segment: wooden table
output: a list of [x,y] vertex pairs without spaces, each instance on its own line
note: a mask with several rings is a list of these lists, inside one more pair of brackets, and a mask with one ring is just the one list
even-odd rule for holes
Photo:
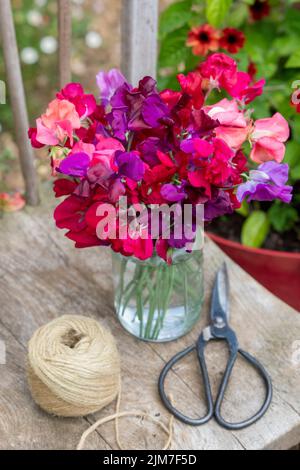
[[[172,449],[287,449],[300,443],[300,315],[268,292],[222,253],[211,241],[207,241],[205,249],[206,300],[201,321],[189,335],[173,343],[157,345],[138,341],[125,332],[119,324],[114,313],[109,250],[101,249],[75,250],[71,242],[63,237],[63,233],[54,227],[51,206],[45,200],[42,206],[6,216],[0,221],[0,339],[5,342],[7,351],[6,365],[0,365],[0,449],[74,449],[83,431],[96,419],[114,412],[114,403],[99,413],[84,418],[66,419],[49,416],[35,405],[28,390],[25,374],[27,342],[36,328],[61,314],[82,314],[96,318],[111,330],[117,340],[122,360],[122,410],[145,409],[167,423],[168,414],[161,404],[157,392],[157,378],[164,363],[177,351],[194,341],[207,320],[209,296],[214,276],[222,261],[227,259],[231,284],[231,322],[243,348],[259,358],[271,374],[274,387],[274,397],[271,407],[264,417],[250,428],[233,432],[222,429],[213,421],[201,427],[191,427],[175,421]],[[237,420],[244,418],[257,409],[263,397],[262,384],[251,368],[242,363],[242,358],[236,365],[222,411],[228,419]],[[170,374],[168,384],[176,393],[176,404],[184,411],[196,415],[204,412],[202,384],[198,378],[195,358],[189,357]],[[134,418],[127,418],[119,422],[124,448],[162,448],[165,437],[158,427]],[[224,344],[209,345],[207,358],[215,392],[225,364]],[[113,423],[109,423],[92,434],[87,442],[87,448],[100,449],[116,448]],[[50,193],[46,200],[54,201]]]

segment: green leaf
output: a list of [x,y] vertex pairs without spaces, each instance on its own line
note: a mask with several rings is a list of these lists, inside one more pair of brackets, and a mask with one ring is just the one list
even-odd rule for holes
[[231,13],[230,14],[227,20],[227,23],[228,27],[239,28],[244,22],[248,16],[248,9],[246,5],[242,3],[240,4],[235,6]]
[[167,9],[162,12],[160,16],[159,27],[159,34],[160,38],[164,37],[174,30],[178,29],[187,24],[194,14],[191,10],[192,4],[192,0],[184,0],[170,5]]
[[285,65],[285,68],[296,68],[300,67],[300,49],[298,49],[290,56]]
[[293,168],[298,164],[300,165],[300,146],[299,142],[293,141],[289,141],[286,145],[286,150],[284,160],[285,163],[289,163],[288,164],[291,170]]
[[300,180],[300,164],[297,165],[293,168],[292,168],[290,173],[291,179],[295,181]]
[[206,0],[206,15],[208,22],[212,25],[216,27],[220,26],[220,25],[225,18],[231,6],[232,2],[232,0]]
[[254,210],[250,215],[243,224],[241,234],[241,240],[244,245],[252,247],[260,247],[264,242],[269,232],[270,227],[270,223],[267,215],[265,212],[258,210]]
[[167,67],[178,66],[178,64],[185,61],[189,50],[186,46],[186,40],[188,31],[188,27],[184,26],[178,30],[174,31],[166,36],[161,44],[159,56],[159,67]]
[[249,214],[249,204],[245,201],[247,200],[243,200],[240,208],[235,210],[237,211],[236,212],[244,217],[247,217]]
[[299,218],[297,210],[293,207],[279,202],[275,202],[271,207],[268,212],[268,216],[271,224],[273,228],[277,231],[281,233],[292,229],[294,225],[298,220]]

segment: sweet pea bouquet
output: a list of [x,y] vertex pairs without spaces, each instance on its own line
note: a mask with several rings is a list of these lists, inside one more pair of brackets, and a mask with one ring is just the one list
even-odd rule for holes
[[[77,248],[104,245],[126,256],[133,256],[143,260],[150,258],[155,253],[170,264],[177,249],[188,250],[190,240],[183,235],[177,238],[171,230],[167,239],[159,229],[155,239],[149,236],[149,222],[144,220],[132,237],[129,232],[121,237],[106,231],[106,237],[100,237],[98,228],[103,216],[98,214],[103,204],[110,204],[119,212],[120,197],[126,196],[129,204],[142,204],[148,207],[155,204],[170,206],[175,203],[181,206],[202,204],[204,208],[204,219],[207,223],[216,217],[231,213],[240,206],[243,200],[272,200],[277,198],[286,203],[290,202],[292,188],[286,184],[288,179],[288,165],[282,162],[285,151],[285,143],[289,136],[289,125],[280,113],[254,121],[251,117],[252,110],[249,104],[263,92],[264,79],[253,83],[249,75],[238,70],[236,61],[221,52],[209,56],[194,73],[178,74],[179,90],[166,89],[158,92],[154,78],[144,77],[135,88],[115,68],[108,73],[100,72],[97,77],[100,97],[86,94],[79,83],[68,83],[56,96],[36,122],[36,127],[28,131],[33,147],[48,146],[53,175],[55,196],[65,198],[55,209],[54,216],[58,228],[67,229],[66,236],[75,242]],[[217,103],[211,103],[212,89],[221,93]]]

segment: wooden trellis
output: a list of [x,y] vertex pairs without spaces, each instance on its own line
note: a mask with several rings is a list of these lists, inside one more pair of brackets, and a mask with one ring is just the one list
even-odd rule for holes
[[[37,205],[39,201],[37,177],[34,162],[34,154],[27,136],[28,125],[28,116],[17,45],[10,0],[0,0],[0,25],[8,88],[11,102],[22,171],[25,183],[26,196],[28,204]],[[129,81],[135,85],[143,75],[156,75],[158,0],[122,0],[121,31],[121,69]],[[59,46],[58,51],[59,85],[61,87],[71,80],[71,69],[70,65],[71,53],[71,24],[72,20],[71,13],[71,0],[58,0],[58,38]]]

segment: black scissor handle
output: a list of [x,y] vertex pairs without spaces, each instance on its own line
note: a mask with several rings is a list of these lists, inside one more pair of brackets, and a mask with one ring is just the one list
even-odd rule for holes
[[[166,364],[160,374],[158,384],[159,393],[162,401],[168,410],[176,417],[181,421],[187,424],[196,426],[201,425],[209,421],[214,413],[213,401],[208,373],[205,360],[203,354],[199,353],[199,351],[195,344],[178,353],[170,360]],[[197,351],[200,367],[204,383],[205,392],[207,403],[207,414],[200,418],[192,418],[185,415],[174,407],[168,398],[165,391],[165,380],[168,373],[173,366],[180,360],[191,352],[197,349]]]
[[238,352],[257,370],[264,381],[266,388],[266,394],[264,402],[259,410],[251,417],[243,421],[235,423],[230,423],[223,418],[221,414],[221,408],[224,397],[229,381],[231,373],[237,357],[237,353],[231,354],[228,362],[226,368],[219,390],[215,406],[214,414],[217,421],[221,426],[231,430],[238,430],[249,426],[261,418],[266,412],[269,407],[272,400],[272,383],[269,375],[265,369],[259,361],[247,352],[238,348]]

